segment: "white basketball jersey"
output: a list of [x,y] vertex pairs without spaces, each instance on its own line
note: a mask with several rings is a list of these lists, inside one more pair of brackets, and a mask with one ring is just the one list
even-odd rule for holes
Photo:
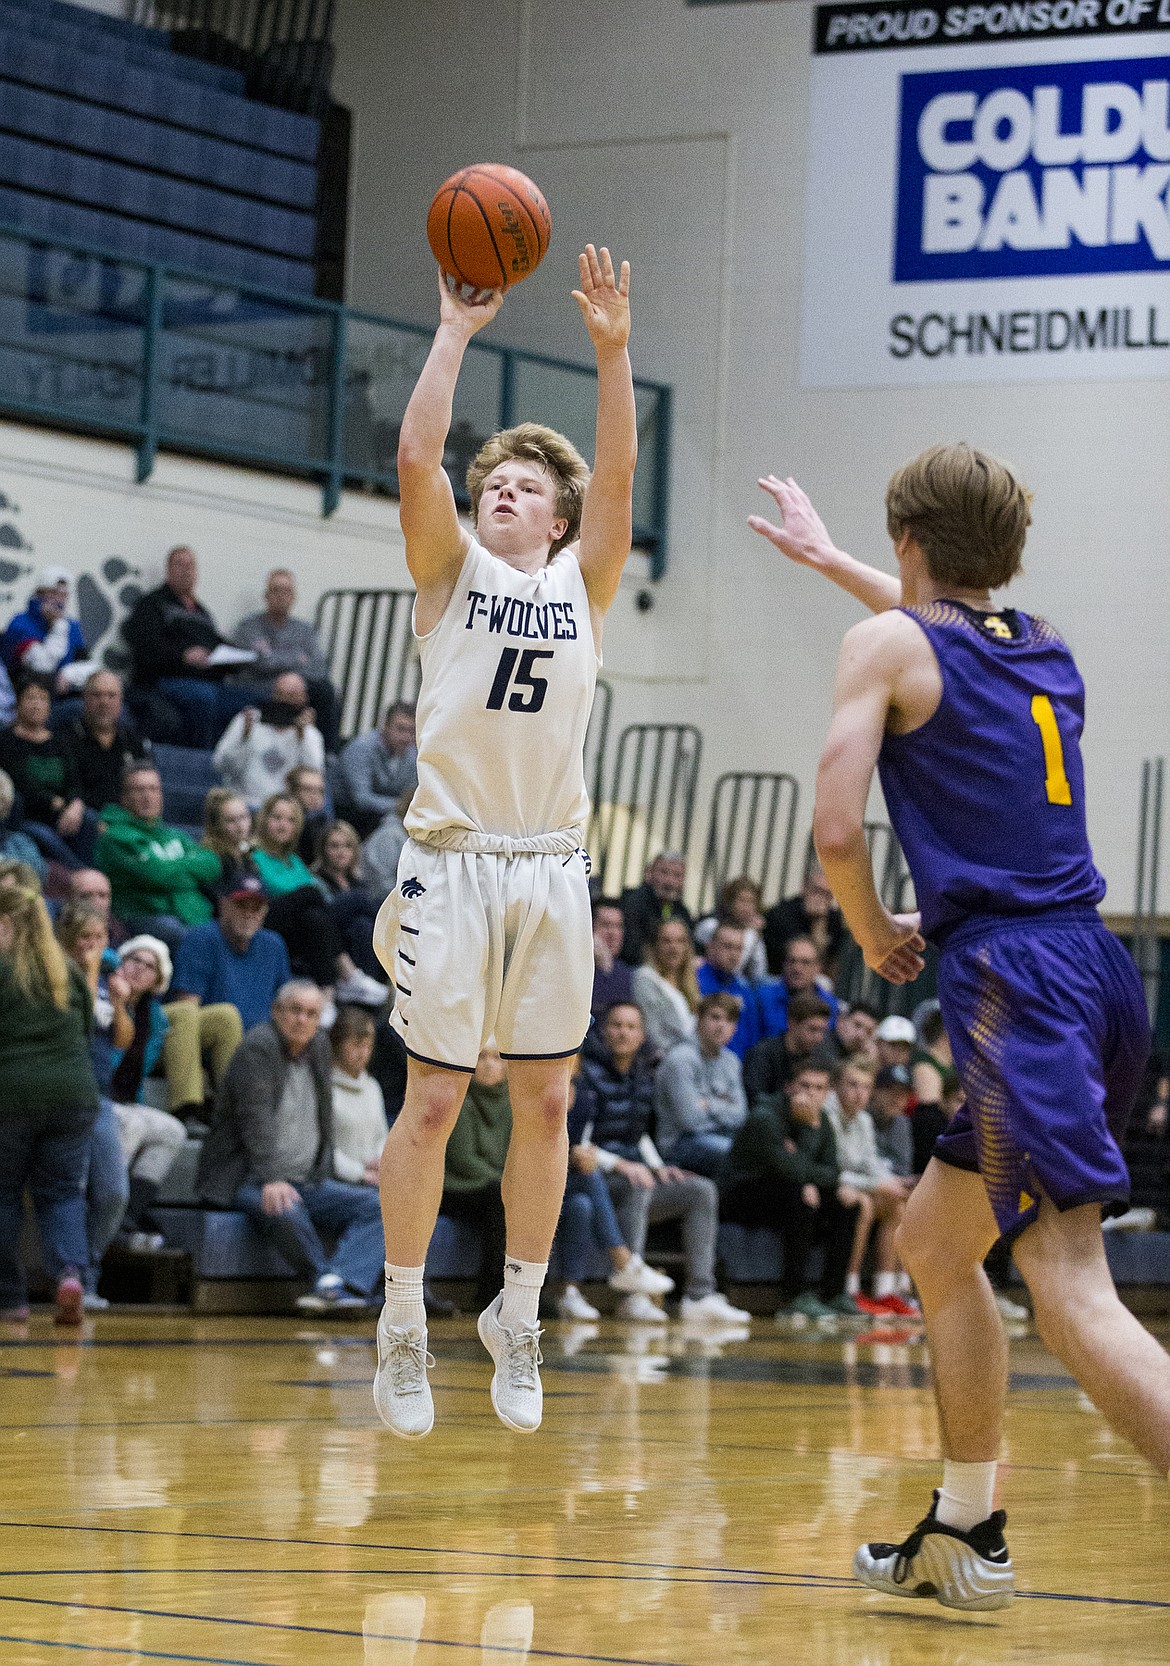
[[584,825],[590,811],[582,758],[598,668],[586,588],[575,554],[563,550],[537,573],[523,573],[496,557],[473,539],[450,601],[437,626],[419,640],[421,687],[417,703],[418,785],[405,824],[411,836],[424,842],[445,830],[526,839]]

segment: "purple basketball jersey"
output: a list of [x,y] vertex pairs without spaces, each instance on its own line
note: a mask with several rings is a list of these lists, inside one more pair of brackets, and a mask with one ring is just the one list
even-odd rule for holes
[[1106,890],[1087,839],[1080,740],[1084,721],[1084,686],[1070,651],[1048,623],[1010,609],[984,613],[950,600],[901,609],[923,630],[935,653],[944,685],[939,708],[924,725],[905,735],[886,734],[879,758],[879,772],[889,814],[913,878],[924,934],[937,942],[970,916],[1017,915],[1097,905]]

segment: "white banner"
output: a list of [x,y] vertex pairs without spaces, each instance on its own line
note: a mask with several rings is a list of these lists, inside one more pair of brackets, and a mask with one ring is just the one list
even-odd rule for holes
[[1170,361],[1170,0],[1020,0],[1002,3],[897,10],[881,3],[820,5],[816,9],[810,128],[801,373],[802,385],[818,387],[1169,376]]

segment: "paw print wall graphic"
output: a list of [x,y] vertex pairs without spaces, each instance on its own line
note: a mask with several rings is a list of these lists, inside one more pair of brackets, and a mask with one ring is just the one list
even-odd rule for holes
[[9,614],[24,606],[26,584],[33,571],[32,563],[20,556],[33,554],[33,548],[25,539],[15,520],[21,510],[6,494],[0,491],[0,609]]
[[112,670],[123,672],[129,669],[129,656],[121,639],[121,626],[142,593],[141,571],[120,557],[112,556],[105,559],[96,575],[83,570],[76,582],[76,605],[83,636],[92,656]]

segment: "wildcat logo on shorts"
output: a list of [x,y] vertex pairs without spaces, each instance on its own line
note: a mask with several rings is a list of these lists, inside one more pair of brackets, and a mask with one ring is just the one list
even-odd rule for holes
[[893,281],[900,283],[1006,277],[1170,270],[1170,56],[905,74],[902,78]]
[[401,896],[409,901],[425,894],[426,888],[417,878],[412,877],[405,880],[400,887]]

